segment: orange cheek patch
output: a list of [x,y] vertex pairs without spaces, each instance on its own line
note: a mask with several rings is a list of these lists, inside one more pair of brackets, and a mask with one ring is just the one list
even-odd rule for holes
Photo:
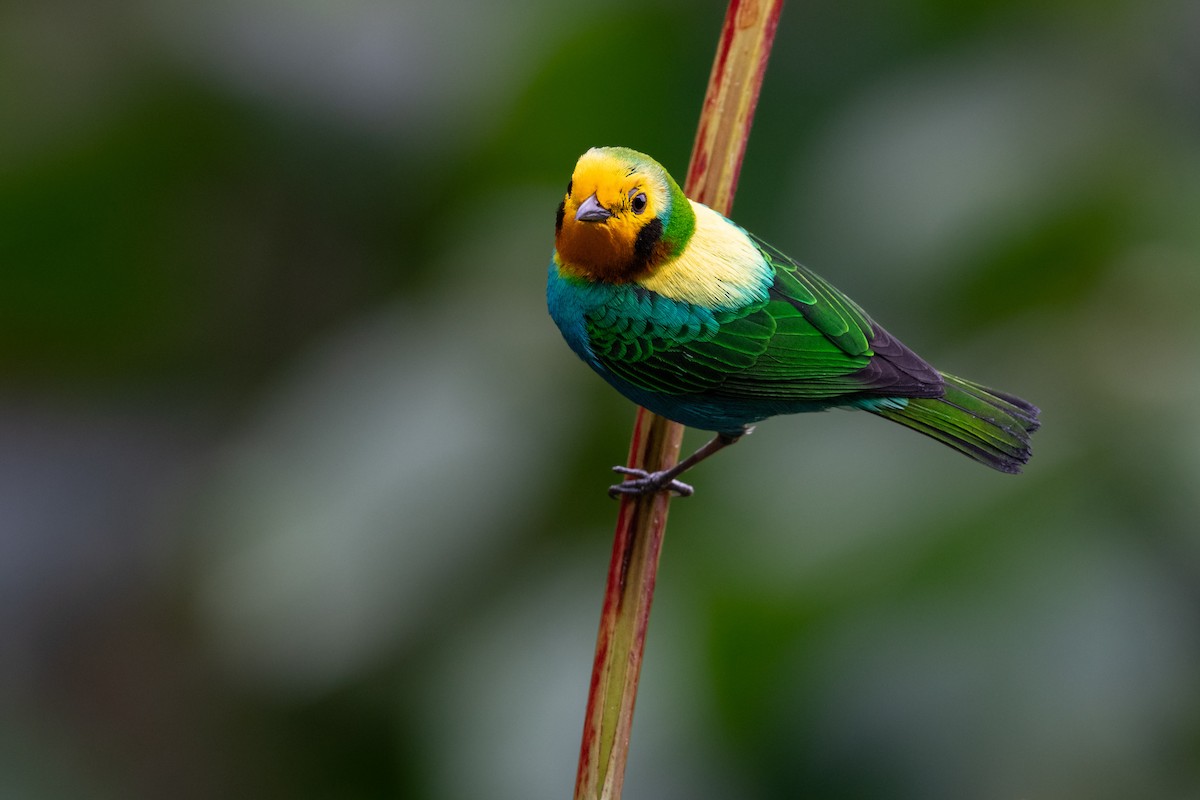
[[556,241],[556,248],[565,268],[572,272],[588,278],[619,282],[632,257],[632,244],[626,241],[619,229],[614,227],[611,220],[605,223],[581,223],[568,218]]

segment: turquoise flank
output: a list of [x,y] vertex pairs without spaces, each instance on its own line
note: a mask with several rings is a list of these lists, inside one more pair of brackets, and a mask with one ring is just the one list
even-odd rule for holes
[[691,303],[675,301],[628,284],[608,284],[561,276],[552,260],[548,271],[547,294],[548,311],[571,349],[622,395],[651,411],[685,425],[703,430],[739,434],[749,425],[775,415],[828,409],[835,404],[818,399],[731,397],[720,397],[707,392],[657,391],[633,383],[610,370],[593,349],[589,329],[594,336],[599,327],[609,336],[622,340],[621,352],[629,360],[644,363],[648,357],[681,344],[710,342],[720,330],[722,323],[745,313],[745,309],[711,309]]
[[673,301],[661,296],[639,290],[632,284],[610,284],[562,276],[552,259],[549,269],[547,288],[548,311],[572,350],[599,371],[600,363],[592,349],[589,337],[589,325],[602,328],[648,349],[658,340],[659,346],[664,346],[666,337],[688,340],[710,338],[717,333],[719,326],[713,310],[687,303]]

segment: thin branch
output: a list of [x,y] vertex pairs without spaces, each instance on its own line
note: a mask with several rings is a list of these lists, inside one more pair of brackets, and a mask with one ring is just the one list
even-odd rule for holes
[[[618,800],[621,796],[646,633],[671,495],[666,491],[644,496],[623,496],[619,509],[591,681],[574,800]],[[684,188],[688,196],[728,216],[760,88],[782,6],[782,0],[730,0],[710,78]],[[670,468],[677,463],[684,427],[638,408],[627,465],[652,472]]]

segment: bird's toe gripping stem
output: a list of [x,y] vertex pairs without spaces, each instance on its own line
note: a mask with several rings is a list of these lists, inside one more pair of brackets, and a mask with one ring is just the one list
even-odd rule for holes
[[615,499],[620,495],[629,495],[638,496],[655,493],[665,490],[674,492],[682,497],[691,496],[694,491],[692,486],[675,479],[671,476],[678,473],[671,470],[656,472],[648,472],[644,470],[622,466],[614,466],[613,471],[626,475],[633,476],[635,480],[627,480],[609,487],[608,494]]

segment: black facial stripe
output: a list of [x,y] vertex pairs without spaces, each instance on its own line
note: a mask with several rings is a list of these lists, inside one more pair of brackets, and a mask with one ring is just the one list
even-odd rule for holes
[[561,230],[565,214],[565,200],[559,203],[559,205],[557,210],[555,228],[557,234]]
[[642,227],[638,233],[634,245],[634,260],[636,267],[640,270],[648,265],[656,246],[662,238],[663,230],[661,218],[655,217]]

